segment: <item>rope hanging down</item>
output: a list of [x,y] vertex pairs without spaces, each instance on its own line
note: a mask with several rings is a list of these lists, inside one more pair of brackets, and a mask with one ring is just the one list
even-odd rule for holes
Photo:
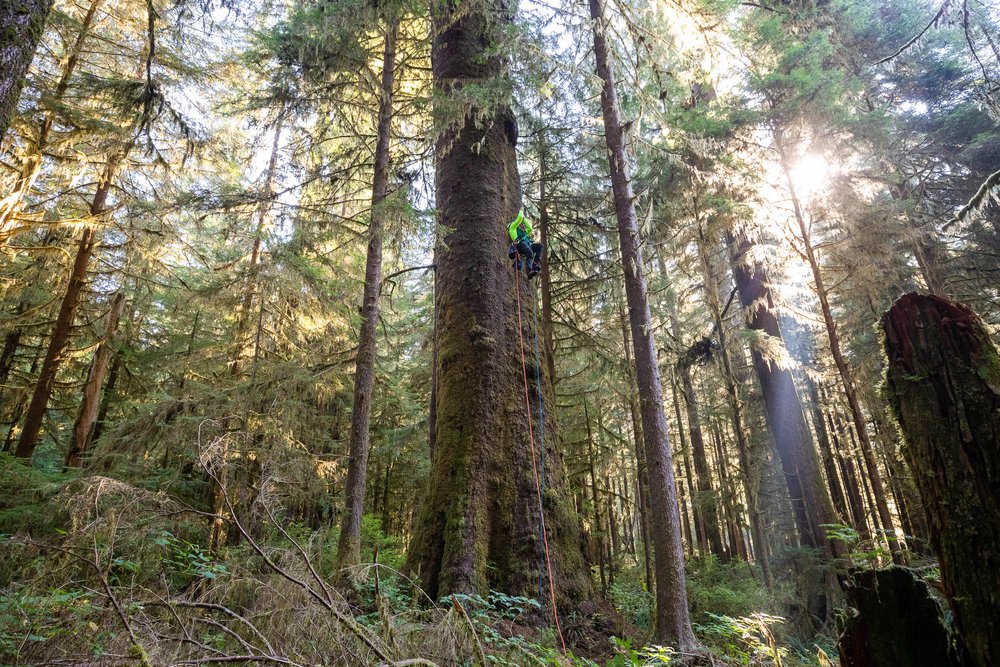
[[[528,414],[529,438],[534,479],[539,507],[540,525],[539,529],[543,546],[544,555],[549,584],[550,601],[553,618],[560,641],[563,654],[568,654],[558,617],[557,611],[553,577],[546,531],[543,501],[543,484],[540,480],[535,450],[526,367],[526,361],[521,310],[519,272],[515,267],[515,287],[518,321],[518,332],[520,345],[525,401],[525,407]],[[535,312],[535,329],[534,333],[536,357],[536,389],[538,393],[539,411],[539,418],[541,423],[540,434],[543,439],[542,459],[544,465],[544,429],[540,377],[540,369],[538,364],[537,331],[537,308],[532,308]]]

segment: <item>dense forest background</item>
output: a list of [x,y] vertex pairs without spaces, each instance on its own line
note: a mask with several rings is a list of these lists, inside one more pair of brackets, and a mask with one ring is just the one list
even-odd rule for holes
[[[993,665],[1000,661],[1000,425],[1000,358],[991,340],[1000,324],[1000,7],[987,0],[591,0],[587,3],[483,0],[0,0],[0,620],[0,663],[22,665],[650,665]],[[522,209],[546,249],[541,274],[529,282],[507,257],[507,225]],[[858,592],[901,571],[920,602],[883,610]],[[971,349],[973,373],[935,375],[953,356],[917,367],[920,350]],[[924,653],[920,663],[874,656],[880,635]],[[880,620],[921,614],[944,618],[934,629],[886,629]],[[932,295],[934,309],[901,294]]]

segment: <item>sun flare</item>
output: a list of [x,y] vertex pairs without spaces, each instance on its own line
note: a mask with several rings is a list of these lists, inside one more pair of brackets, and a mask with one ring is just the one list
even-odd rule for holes
[[832,170],[829,161],[821,155],[813,153],[808,153],[799,157],[791,166],[789,173],[796,196],[802,201],[808,201],[815,195],[822,191],[825,187]]

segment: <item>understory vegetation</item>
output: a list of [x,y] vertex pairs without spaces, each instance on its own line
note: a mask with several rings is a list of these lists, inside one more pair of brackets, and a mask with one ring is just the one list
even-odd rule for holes
[[172,665],[740,667],[986,667],[1000,662],[1000,220],[1000,8],[985,0],[175,0],[0,0],[0,666],[151,667]]

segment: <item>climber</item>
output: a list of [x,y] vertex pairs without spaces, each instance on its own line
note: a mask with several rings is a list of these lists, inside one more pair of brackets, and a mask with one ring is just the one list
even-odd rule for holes
[[541,268],[540,263],[543,247],[542,243],[533,243],[531,237],[532,227],[521,209],[514,220],[508,226],[507,230],[512,243],[508,250],[508,255],[512,260],[516,260],[516,269],[520,270],[522,263],[521,257],[524,258],[528,279],[532,278],[538,274]]

